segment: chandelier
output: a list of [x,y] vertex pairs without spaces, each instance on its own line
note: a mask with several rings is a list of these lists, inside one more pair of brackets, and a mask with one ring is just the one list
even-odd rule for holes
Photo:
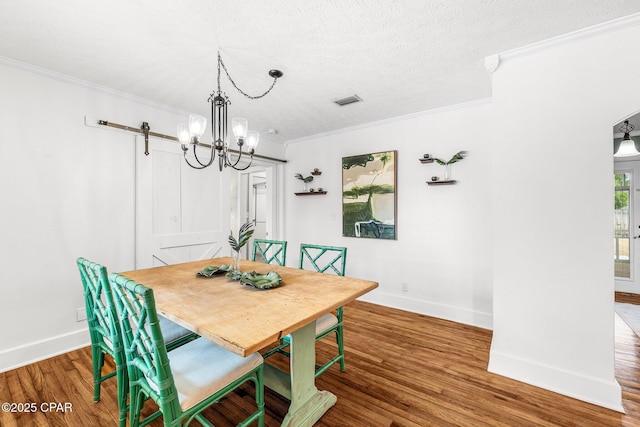
[[[267,95],[274,87],[278,78],[283,77],[281,70],[273,69],[269,71],[269,76],[273,78],[272,84],[263,94],[256,96],[249,95],[240,89],[232,79],[218,51],[217,74],[217,90],[210,94],[208,100],[211,104],[211,145],[199,142],[207,127],[207,121],[205,117],[193,114],[189,115],[188,124],[179,124],[176,129],[186,163],[194,169],[202,169],[212,165],[217,153],[220,172],[225,167],[230,167],[236,170],[245,170],[251,165],[254,153],[259,141],[259,132],[248,130],[248,122],[247,118],[237,117],[231,119],[231,127],[238,149],[230,149],[230,143],[227,132],[228,128],[227,108],[230,103],[228,96],[221,91],[220,80],[222,68],[235,89],[247,98],[252,99],[258,99]],[[201,159],[198,155],[197,146],[209,147],[208,158]],[[249,161],[244,167],[238,166],[244,154],[243,149],[246,144]],[[189,148],[192,147],[192,156],[188,156]],[[235,160],[231,157],[232,152],[237,154]]]
[[620,132],[624,132],[624,135],[620,145],[617,151],[614,155],[614,157],[627,157],[631,156],[640,155],[636,148],[633,140],[630,136],[630,132],[634,130],[634,126],[630,124],[628,120],[625,120],[623,125],[619,129]]

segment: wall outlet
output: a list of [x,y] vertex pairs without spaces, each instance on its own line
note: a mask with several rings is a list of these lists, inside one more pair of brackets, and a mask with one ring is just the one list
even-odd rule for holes
[[409,291],[408,287],[408,283],[406,282],[402,282],[401,284],[401,288],[402,292],[407,292]]
[[79,322],[83,321],[87,319],[86,308],[82,307],[84,308],[78,308],[77,311],[77,322]]

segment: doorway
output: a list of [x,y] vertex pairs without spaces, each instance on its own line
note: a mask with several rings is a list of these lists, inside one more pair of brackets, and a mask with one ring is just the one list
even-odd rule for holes
[[250,222],[254,224],[254,232],[250,240],[245,249],[245,256],[248,260],[251,256],[254,239],[265,239],[268,237],[267,226],[267,209],[266,200],[267,192],[266,171],[262,170],[243,175],[242,180],[243,186],[241,196],[244,200],[241,200],[242,211],[246,213],[243,223]]
[[[615,188],[614,197],[614,239],[613,243],[615,287],[615,292],[640,294],[640,154],[623,157],[614,157],[614,184]],[[631,140],[638,149],[640,132],[633,130],[640,126],[640,113],[637,113],[614,125],[613,130],[613,153],[617,152],[623,140]]]
[[251,258],[253,251],[253,239],[279,239],[281,229],[278,219],[282,201],[279,195],[279,185],[280,166],[275,164],[265,162],[261,163],[254,160],[253,166],[236,174],[232,184],[232,191],[233,197],[231,209],[231,222],[233,229],[238,230],[243,223],[250,222],[254,223],[254,234],[243,250],[241,256],[247,259]]
[[631,170],[621,170],[617,169],[614,174],[615,183],[614,204],[614,269],[616,279],[623,280],[632,279],[630,262],[632,249],[630,244],[631,226],[630,217],[632,212],[631,205],[632,199],[630,191],[633,173]]
[[620,292],[640,294],[640,281],[638,277],[638,246],[640,242],[640,199],[637,195],[636,188],[640,189],[636,181],[640,178],[640,160],[622,160],[616,159],[614,171],[615,192],[614,197],[614,238],[613,247],[614,253],[615,291]]

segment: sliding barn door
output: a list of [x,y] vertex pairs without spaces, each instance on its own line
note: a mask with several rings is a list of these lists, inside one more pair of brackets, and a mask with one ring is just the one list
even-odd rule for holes
[[229,255],[227,240],[230,231],[229,186],[227,171],[218,172],[217,163],[208,168],[200,170],[193,169],[186,164],[179,144],[151,138],[149,142],[149,156],[144,156],[144,137],[136,137],[136,269],[145,268]]

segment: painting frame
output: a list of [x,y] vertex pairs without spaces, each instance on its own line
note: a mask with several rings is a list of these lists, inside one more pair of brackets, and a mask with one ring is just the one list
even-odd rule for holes
[[358,155],[342,157],[342,237],[369,238],[384,240],[397,240],[397,150],[389,150]]

